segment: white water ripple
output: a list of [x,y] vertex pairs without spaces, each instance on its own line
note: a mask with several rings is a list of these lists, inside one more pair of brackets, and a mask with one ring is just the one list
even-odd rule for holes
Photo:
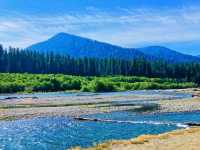
[[109,120],[97,119],[85,118],[84,117],[85,121],[90,121],[105,122],[118,123],[122,123],[137,124],[144,124],[159,125],[166,125],[171,126],[171,125],[175,126],[179,128],[189,128],[189,127],[188,125],[183,123],[167,122],[151,121],[127,121],[113,120]]

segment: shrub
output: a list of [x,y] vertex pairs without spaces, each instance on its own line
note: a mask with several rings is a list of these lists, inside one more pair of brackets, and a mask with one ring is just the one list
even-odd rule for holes
[[63,82],[62,84],[61,82],[61,89],[64,90],[80,90],[81,88],[81,81],[80,80],[72,79],[73,80],[68,80]]
[[24,91],[25,87],[25,86],[20,84],[14,83],[0,83],[0,93],[14,93]]
[[92,90],[88,87],[90,86],[84,85],[83,85],[81,89],[82,92],[92,92]]
[[121,85],[121,89],[126,90],[132,90],[134,86],[134,84],[130,83],[122,83]]
[[116,88],[113,84],[112,82],[105,82],[98,80],[94,79],[96,80],[91,81],[90,86],[89,84],[89,89],[91,89],[91,91],[96,92],[111,92],[116,90]]
[[43,81],[45,82],[34,83],[36,84],[33,86],[32,90],[36,92],[41,92],[39,91],[43,92],[47,92],[55,90],[54,89],[54,87],[52,83],[47,81]]
[[57,79],[53,78],[54,79],[50,79],[50,81],[51,87],[53,91],[60,91],[61,90],[61,86],[59,81]]

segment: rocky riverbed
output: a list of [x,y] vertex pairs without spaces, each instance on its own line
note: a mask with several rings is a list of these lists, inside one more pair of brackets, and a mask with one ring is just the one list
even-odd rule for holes
[[[91,114],[109,112],[113,111],[128,110],[142,110],[146,109],[145,113],[146,112],[152,113],[157,112],[172,112],[189,111],[193,111],[200,110],[200,100],[197,96],[185,98],[173,97],[174,90],[168,92],[164,94],[162,93],[167,91],[154,91],[152,92],[146,91],[139,92],[133,93],[125,93],[103,94],[92,94],[86,95],[82,94],[74,96],[65,96],[35,97],[23,97],[17,98],[15,97],[3,100],[0,101],[0,119],[12,119],[32,117],[49,116],[79,116],[85,114]],[[199,89],[189,89],[188,92],[192,93],[199,92]],[[175,90],[179,93],[181,92],[186,93],[187,90]]]

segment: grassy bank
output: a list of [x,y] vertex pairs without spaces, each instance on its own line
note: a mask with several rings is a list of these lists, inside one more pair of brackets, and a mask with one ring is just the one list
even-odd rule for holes
[[48,92],[63,91],[74,90],[88,92],[105,92],[118,91],[133,90],[156,89],[168,89],[187,88],[196,87],[196,84],[188,82],[178,82],[177,80],[171,79],[150,78],[142,77],[130,77],[120,76],[92,77],[88,77],[72,76],[59,74],[55,75],[51,74],[16,74],[0,73],[0,93],[5,93],[28,92]]

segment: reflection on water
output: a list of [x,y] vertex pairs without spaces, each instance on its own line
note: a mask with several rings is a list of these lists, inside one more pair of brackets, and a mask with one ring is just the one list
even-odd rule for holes
[[142,134],[156,134],[172,130],[179,128],[181,123],[195,121],[200,121],[200,112],[182,113],[178,113],[150,114],[139,114],[128,112],[114,112],[110,113],[91,115],[85,117],[106,119],[126,121],[131,121],[134,123],[126,123],[86,122],[79,122],[69,118],[63,117],[50,117],[29,119],[12,121],[0,121],[0,149],[7,150],[47,150],[52,149],[59,150],[63,150],[70,147],[79,145],[85,147],[91,146],[93,143],[97,143],[112,139],[127,139],[135,137]]

